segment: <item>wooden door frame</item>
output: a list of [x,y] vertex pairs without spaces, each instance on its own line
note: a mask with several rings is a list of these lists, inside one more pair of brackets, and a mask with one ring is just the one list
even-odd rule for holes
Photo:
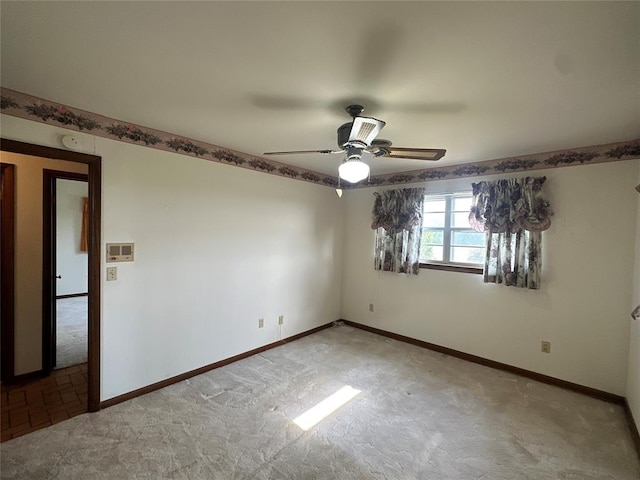
[[89,295],[88,312],[88,410],[92,412],[100,410],[100,315],[101,293],[100,287],[101,255],[101,168],[102,158],[98,156],[31,144],[2,138],[0,142],[0,150],[20,154],[52,159],[69,161],[87,164],[89,169],[88,175],[89,193],[88,264],[88,291]]
[[1,281],[0,294],[0,308],[1,324],[0,328],[1,342],[1,382],[9,383],[13,382],[15,377],[14,360],[14,314],[15,248],[15,164],[0,163],[2,198],[0,208],[0,233],[2,240],[0,258],[0,277]]
[[49,375],[56,365],[57,341],[57,330],[55,305],[56,301],[57,247],[57,216],[56,209],[57,179],[89,182],[87,174],[47,169],[43,169],[43,206],[42,277],[42,367],[43,375]]

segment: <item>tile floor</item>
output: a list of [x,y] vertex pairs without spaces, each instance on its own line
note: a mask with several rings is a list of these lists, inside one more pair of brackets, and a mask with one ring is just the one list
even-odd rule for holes
[[88,387],[87,363],[56,370],[48,377],[8,386],[0,384],[0,402],[2,419],[0,441],[3,442],[49,426],[86,412],[88,403],[87,391]]

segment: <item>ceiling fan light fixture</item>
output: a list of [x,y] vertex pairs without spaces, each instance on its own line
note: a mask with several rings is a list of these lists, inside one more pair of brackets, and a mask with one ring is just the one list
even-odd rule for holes
[[353,157],[346,160],[339,167],[338,172],[341,179],[351,183],[356,183],[368,177],[370,169],[368,164],[364,162],[358,157]]
[[265,155],[306,154],[346,154],[346,158],[338,169],[338,184],[336,192],[340,197],[341,190],[340,181],[341,179],[350,183],[356,183],[370,176],[370,166],[361,160],[362,153],[366,153],[374,157],[397,158],[402,158],[414,160],[437,160],[443,157],[446,152],[445,149],[404,148],[392,146],[391,140],[377,139],[377,135],[386,124],[384,121],[371,117],[361,117],[360,115],[364,110],[363,106],[354,104],[346,107],[347,113],[352,116],[352,121],[341,125],[338,129],[337,136],[339,150],[314,150],[266,152]]

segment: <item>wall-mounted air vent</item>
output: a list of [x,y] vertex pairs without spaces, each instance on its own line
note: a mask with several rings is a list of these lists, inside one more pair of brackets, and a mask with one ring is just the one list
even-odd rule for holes
[[106,263],[117,262],[130,262],[134,260],[134,243],[107,243],[106,248]]

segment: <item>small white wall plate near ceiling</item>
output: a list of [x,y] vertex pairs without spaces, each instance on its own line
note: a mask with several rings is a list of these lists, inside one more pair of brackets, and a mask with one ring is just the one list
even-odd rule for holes
[[64,135],[61,139],[62,144],[67,148],[71,150],[78,150],[82,148],[82,141],[80,137],[76,135]]

